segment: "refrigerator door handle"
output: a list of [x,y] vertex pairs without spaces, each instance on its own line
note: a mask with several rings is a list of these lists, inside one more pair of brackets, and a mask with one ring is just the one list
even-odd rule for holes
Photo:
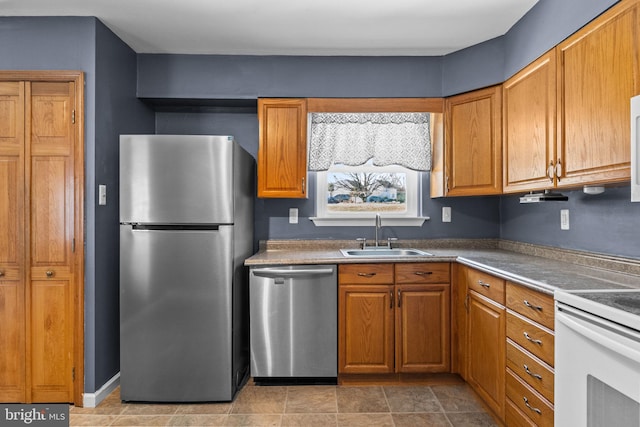
[[158,230],[179,231],[219,231],[219,225],[211,225],[189,224],[137,224],[133,223],[135,224],[131,224],[133,230],[145,230],[154,231]]

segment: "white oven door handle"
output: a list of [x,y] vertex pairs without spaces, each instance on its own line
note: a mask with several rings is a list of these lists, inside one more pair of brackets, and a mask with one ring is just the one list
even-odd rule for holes
[[[568,313],[562,313],[569,310],[562,309],[561,311],[557,311],[555,319],[577,333],[604,347],[633,361],[640,362],[640,352],[619,342],[620,339],[625,339],[618,335],[598,327],[598,333],[592,330],[583,325],[583,321],[577,320]],[[615,335],[615,339],[610,337]],[[591,326],[597,326],[596,323]],[[585,315],[581,313],[580,316]]]

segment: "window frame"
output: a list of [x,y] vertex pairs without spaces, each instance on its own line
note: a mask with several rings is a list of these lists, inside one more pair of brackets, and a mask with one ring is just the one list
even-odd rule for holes
[[[442,115],[444,111],[444,98],[410,98],[307,98],[307,113],[320,112],[428,112]],[[375,223],[374,217],[368,218],[329,218],[316,216],[310,218],[316,226],[369,226]],[[416,218],[393,218],[387,217],[384,221],[384,225],[395,226],[420,226],[430,217],[420,216],[422,212],[422,202],[419,207]],[[421,174],[430,172],[418,172],[418,183],[422,188],[422,178]],[[316,210],[318,205],[318,193],[325,194],[324,190],[316,192]],[[316,190],[321,177],[316,176]],[[422,201],[424,196],[421,187],[419,193]],[[438,166],[434,163],[431,174],[433,177],[433,168]],[[432,137],[432,146],[436,142]],[[324,188],[326,188],[326,177],[324,181]],[[318,174],[322,172],[307,172]],[[310,127],[310,120],[308,126]]]
[[[316,216],[310,218],[316,226],[368,226],[375,220],[376,214],[380,215],[384,224],[391,226],[421,226],[428,217],[421,216],[423,195],[422,188],[422,179],[421,172],[394,165],[388,166],[375,166],[366,164],[359,166],[334,165],[327,171],[316,172]],[[329,204],[327,194],[328,174],[334,172],[347,173],[351,172],[406,173],[405,189],[406,193],[406,211],[401,213],[397,212],[378,212],[373,210],[361,212],[332,212],[327,209]]]

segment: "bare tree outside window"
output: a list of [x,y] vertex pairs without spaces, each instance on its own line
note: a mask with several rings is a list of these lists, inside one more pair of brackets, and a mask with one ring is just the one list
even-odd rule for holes
[[327,209],[332,212],[406,212],[406,174],[398,172],[389,173],[375,172],[329,172],[327,176]]

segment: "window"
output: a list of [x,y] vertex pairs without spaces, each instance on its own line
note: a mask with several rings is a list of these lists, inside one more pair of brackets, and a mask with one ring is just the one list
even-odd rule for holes
[[326,171],[318,172],[316,178],[316,200],[317,216],[312,219],[316,225],[323,226],[327,225],[338,226],[370,225],[376,214],[380,214],[386,225],[420,226],[426,218],[420,217],[421,209],[421,177],[419,172],[398,166],[373,166],[370,160],[366,165],[357,166],[334,165]]
[[421,171],[429,171],[431,163],[430,126],[430,114],[421,112],[372,112],[366,113],[349,112],[345,113],[310,113],[309,170],[317,171],[316,182],[316,217],[312,219],[316,225],[369,225],[378,213],[387,225],[403,225],[420,226],[426,218],[421,218]]

